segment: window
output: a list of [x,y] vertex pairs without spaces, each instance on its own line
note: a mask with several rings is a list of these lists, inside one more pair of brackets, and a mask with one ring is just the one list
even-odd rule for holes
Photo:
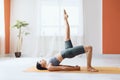
[[64,35],[64,28],[65,30],[64,25],[65,27],[64,22],[63,10],[66,9],[67,12],[69,16],[69,22],[71,29],[71,35],[83,35],[83,19],[82,0],[40,0],[38,3],[39,7],[38,5],[38,23],[39,27],[38,30],[40,30],[39,35],[42,36],[56,36],[54,35],[59,36],[57,35],[62,36]]

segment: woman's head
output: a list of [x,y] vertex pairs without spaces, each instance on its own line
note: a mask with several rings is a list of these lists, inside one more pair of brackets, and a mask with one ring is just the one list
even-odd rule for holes
[[42,70],[46,70],[46,60],[43,59],[41,60],[38,62],[37,61],[36,67],[37,69]]

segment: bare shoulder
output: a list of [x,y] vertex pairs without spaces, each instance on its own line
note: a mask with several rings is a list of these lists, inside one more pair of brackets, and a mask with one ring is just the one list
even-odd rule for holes
[[48,63],[46,67],[48,70],[52,70],[50,69],[54,66],[50,63],[49,64]]

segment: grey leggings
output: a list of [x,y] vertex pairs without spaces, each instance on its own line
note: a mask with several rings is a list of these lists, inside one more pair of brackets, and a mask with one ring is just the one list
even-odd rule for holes
[[82,46],[77,46],[73,47],[71,40],[67,40],[69,41],[65,41],[65,50],[62,50],[61,53],[62,57],[65,58],[72,58],[76,56],[77,55],[85,53],[84,47],[81,45]]

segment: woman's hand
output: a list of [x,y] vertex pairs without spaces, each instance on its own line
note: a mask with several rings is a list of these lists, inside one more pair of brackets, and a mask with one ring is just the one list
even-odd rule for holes
[[81,70],[80,67],[81,66],[76,65],[74,68],[77,70]]

